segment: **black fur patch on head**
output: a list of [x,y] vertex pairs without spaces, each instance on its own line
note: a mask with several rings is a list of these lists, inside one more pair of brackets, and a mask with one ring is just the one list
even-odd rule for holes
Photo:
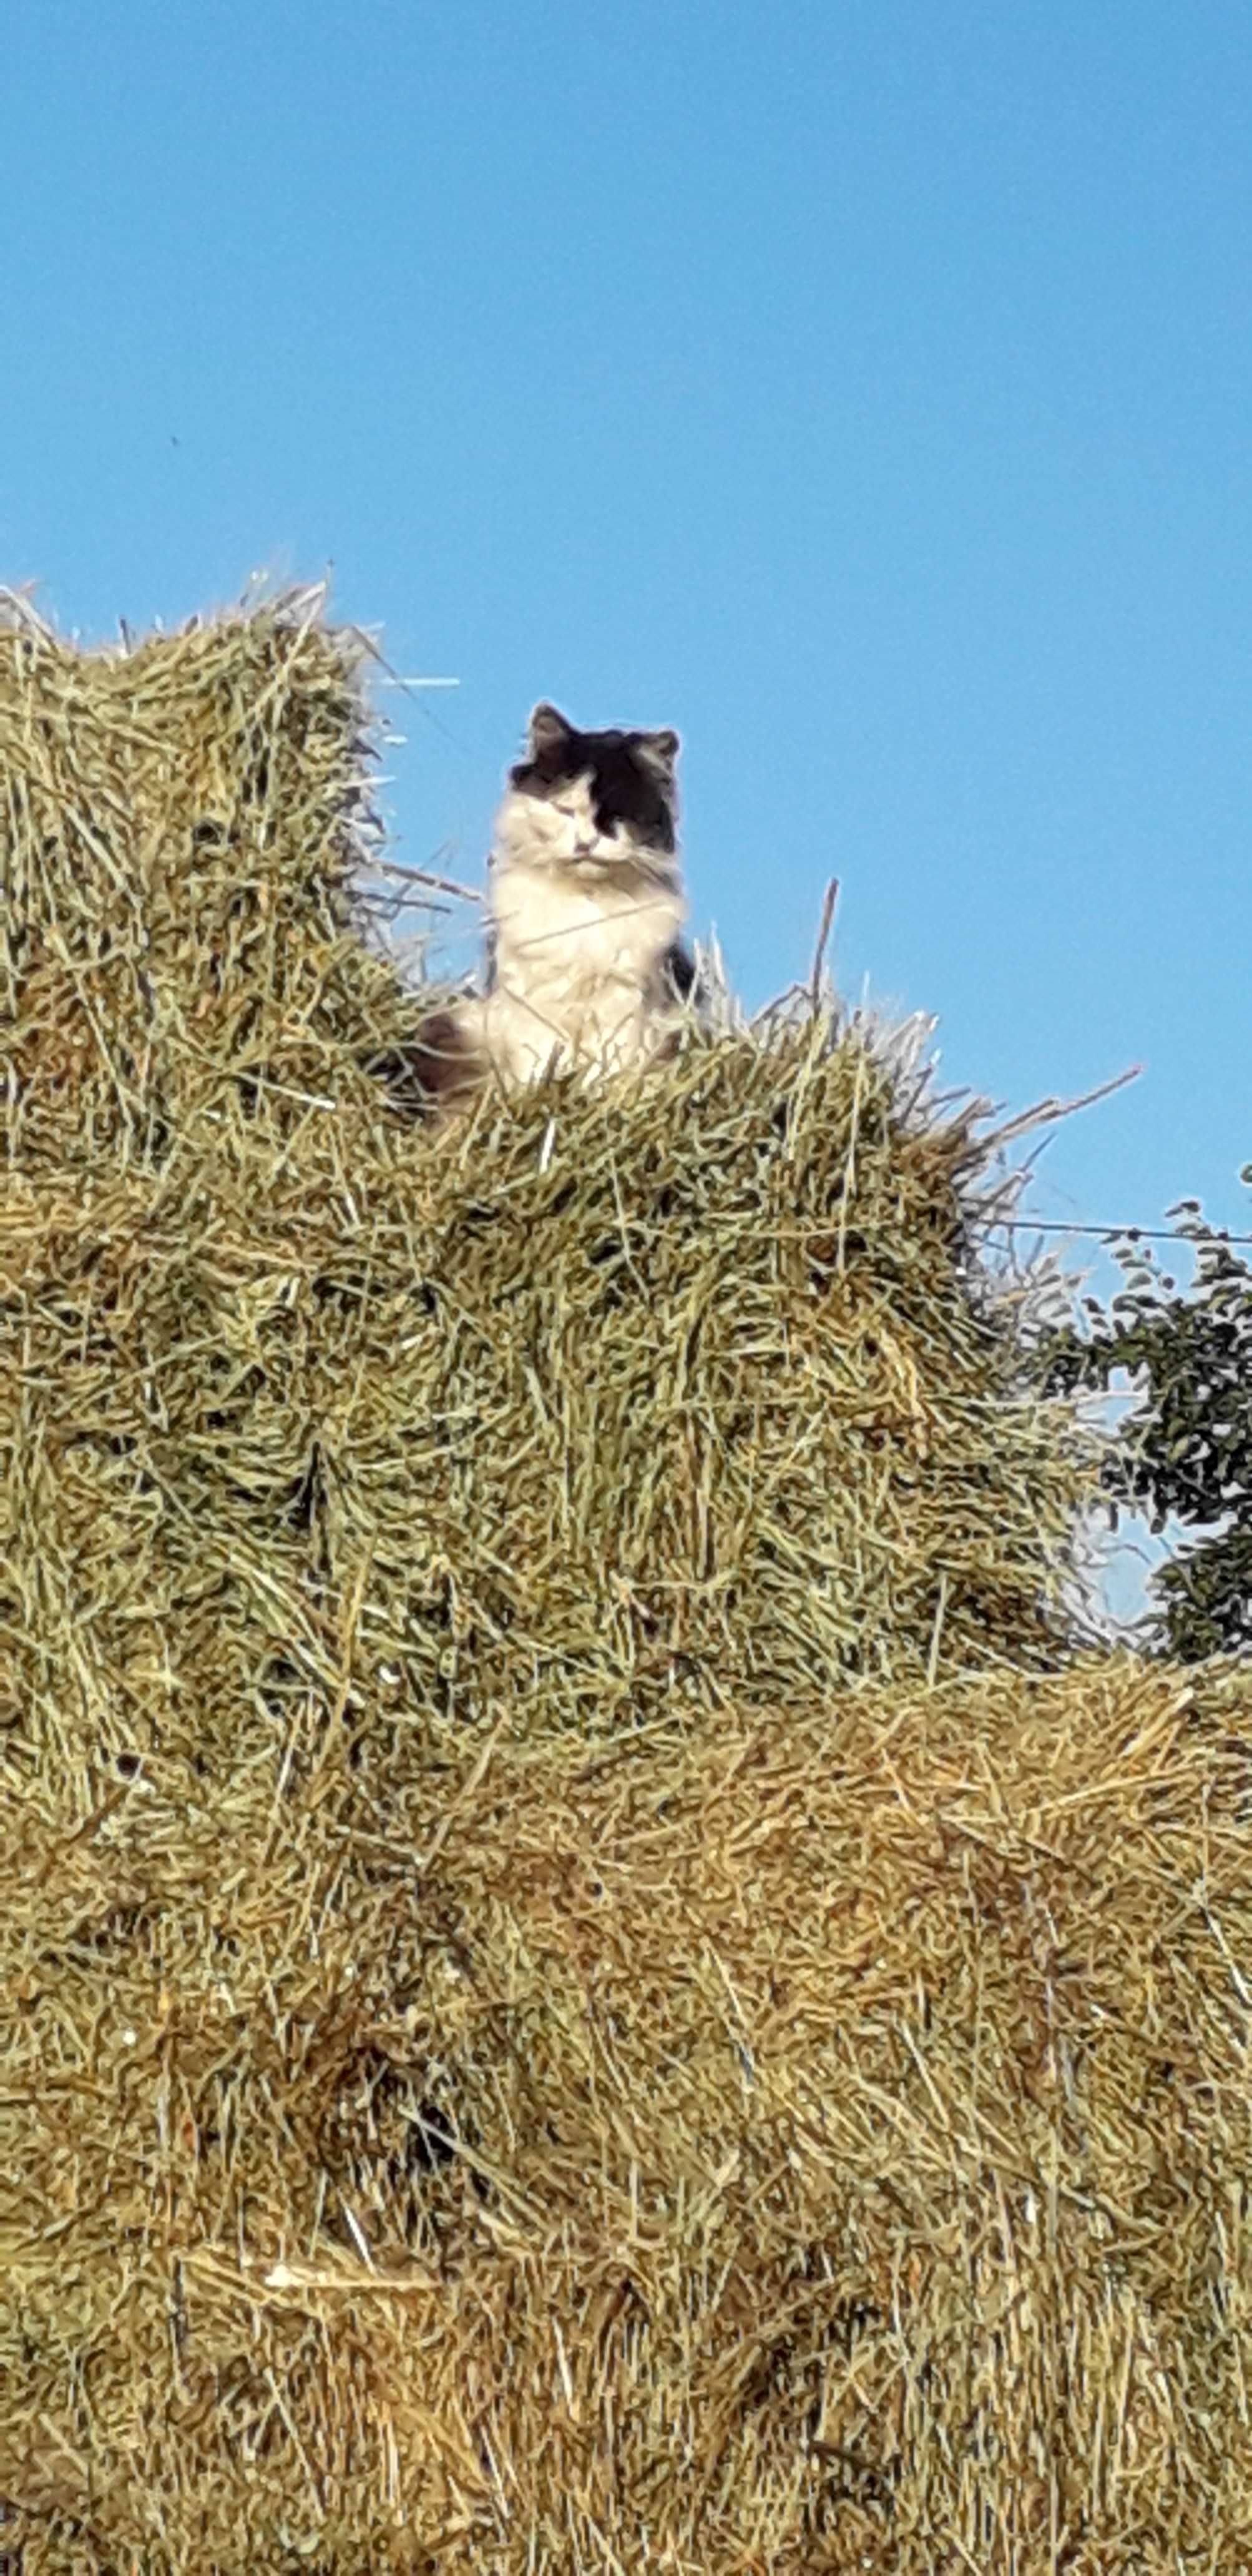
[[622,823],[646,846],[672,853],[676,844],[676,807],[675,764],[679,746],[677,734],[667,730],[651,732],[616,728],[588,732],[577,729],[545,702],[533,711],[526,756],[510,771],[511,786],[523,793],[549,799],[577,780],[590,779],[597,828],[607,836]]

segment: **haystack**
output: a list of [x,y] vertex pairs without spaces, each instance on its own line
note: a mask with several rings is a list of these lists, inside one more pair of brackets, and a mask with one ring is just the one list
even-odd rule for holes
[[1018,1325],[977,1260],[981,1146],[970,1114],[932,1112],[821,1015],[691,1049],[644,1085],[495,1099],[435,1143],[406,1113],[400,1070],[423,1004],[362,932],[357,882],[372,845],[363,648],[292,600],[109,656],[80,654],[20,613],[0,646],[6,1172],[0,1210],[0,1828],[10,1860],[0,1921],[0,2542],[35,2570],[434,2569],[1240,2566],[1250,2553],[1245,2222],[1252,1899],[1244,1890],[1247,1684],[1070,1657],[1059,1604],[1090,1465],[1071,1418],[1026,1393]]

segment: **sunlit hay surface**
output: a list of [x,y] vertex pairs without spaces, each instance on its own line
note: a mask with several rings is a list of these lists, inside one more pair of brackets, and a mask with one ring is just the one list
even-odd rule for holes
[[5,1923],[0,2473],[29,2570],[541,2568],[1241,2568],[1252,2548],[1246,2180],[1252,2147],[1246,2055],[1252,1916],[1246,1821],[1252,1693],[1246,1676],[1183,1684],[1123,1660],[1066,1674],[883,1688],[587,1746],[446,1732],[417,1757],[414,1734],[361,1709],[348,1736],[303,1709],[286,1734],[241,1706],[233,1755],[197,1751],[195,1705],[177,1701],[142,1759],[89,1755],[86,1729],[18,1721],[5,1767],[3,1828],[15,1875]]
[[14,600],[0,616],[0,833],[4,908],[0,1003],[9,1084],[7,1149],[31,1173],[58,1160],[94,1168],[105,1149],[121,1166],[157,1163],[203,1128],[226,1137],[242,1119],[254,1129],[281,1100],[288,1130],[332,1074],[344,1083],[344,1045],[398,1025],[395,977],[356,935],[350,885],[376,839],[362,680],[369,653],[363,638],[325,631],[316,592],[114,652],[86,654],[56,636]]
[[484,1102],[436,1143],[398,1112],[395,1082],[424,1006],[364,934],[357,878],[372,844],[364,649],[297,599],[108,656],[81,655],[17,610],[0,644],[1,1030],[7,1152],[0,1212],[0,2337],[0,2547],[35,2570],[724,2569],[975,2566],[1236,2566],[1247,2543],[1244,2034],[1252,1968],[1242,1855],[1247,1688],[1101,1662],[1069,1669],[1057,1602],[1090,1463],[1070,1418],[1025,1396],[1016,1323],[975,1262],[984,1156],[969,1115],[937,1115],[816,1014],[705,1044],[639,1085]]

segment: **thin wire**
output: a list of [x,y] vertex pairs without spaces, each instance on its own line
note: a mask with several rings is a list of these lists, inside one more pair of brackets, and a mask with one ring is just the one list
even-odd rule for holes
[[1106,1240],[1128,1239],[1166,1242],[1177,1245],[1214,1242],[1243,1245],[1252,1244],[1252,1233],[1230,1233],[1214,1228],[1195,1228],[1182,1232],[1171,1229],[1155,1229],[1133,1224],[1114,1226],[1024,1218],[1014,1219],[990,1217],[981,1221],[993,1230],[1097,1236]]

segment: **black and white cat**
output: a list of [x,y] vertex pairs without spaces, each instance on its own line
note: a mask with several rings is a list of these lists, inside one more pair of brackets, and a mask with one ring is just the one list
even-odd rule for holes
[[486,989],[432,1016],[418,1039],[423,1091],[447,1105],[492,1069],[508,1084],[529,1082],[559,1068],[596,1076],[640,1066],[672,1047],[696,972],[679,936],[686,910],[677,850],[677,736],[673,731],[579,730],[548,703],[532,712],[524,756],[511,770],[496,822],[489,865]]

